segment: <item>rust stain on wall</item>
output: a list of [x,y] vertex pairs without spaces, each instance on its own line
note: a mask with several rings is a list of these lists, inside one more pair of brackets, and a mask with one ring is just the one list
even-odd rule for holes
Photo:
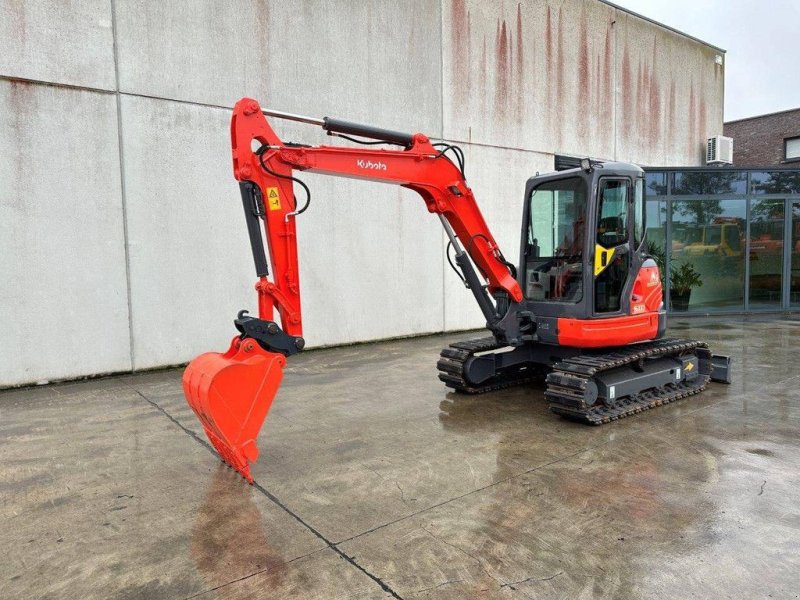
[[[13,80],[8,82],[9,87],[8,100],[8,111],[14,140],[26,140],[29,136],[29,129],[26,125],[28,116],[32,114],[37,114],[38,108],[37,96],[34,92],[33,83]],[[6,189],[3,197],[11,209],[23,209],[23,203],[26,196],[23,192],[28,184],[26,178],[30,168],[29,164],[30,158],[29,144],[21,143],[18,147],[18,151],[14,155],[15,167],[13,171],[15,175],[15,183],[11,186],[15,194],[10,194]],[[23,233],[15,229],[13,235]]]
[[[559,101],[558,95],[562,93],[564,89],[564,68],[565,70],[563,23],[563,9],[559,6],[557,30],[557,61],[556,84],[554,92],[557,103]],[[551,121],[555,123],[556,130],[557,149],[561,149],[563,144],[563,120],[555,116],[560,113],[554,105],[550,112]]]
[[[526,75],[525,66],[523,36],[523,24],[521,8],[521,2],[517,6],[516,29],[516,47],[514,80],[515,88],[515,118],[522,119],[524,114],[524,109],[525,95],[524,95]],[[533,84],[535,87],[535,80]]]
[[486,108],[487,85],[487,48],[486,37],[484,34],[482,41],[482,46],[480,66],[479,79],[480,114],[485,118],[487,107]]
[[[454,97],[450,102],[456,112],[472,115],[468,118],[488,137],[504,132],[514,140],[546,140],[547,146],[559,151],[581,148],[598,153],[607,153],[614,134],[623,145],[626,156],[641,155],[643,160],[660,160],[665,149],[673,157],[687,156],[687,136],[692,138],[690,157],[697,155],[696,143],[711,117],[716,117],[715,100],[701,97],[707,86],[695,73],[693,95],[689,94],[692,64],[678,65],[674,72],[665,52],[672,48],[672,36],[639,27],[638,23],[623,19],[617,32],[617,11],[596,12],[591,3],[573,2],[555,4],[555,0],[525,3],[518,0],[478,4],[476,0],[450,0],[445,22],[450,22],[451,30],[446,40],[453,44],[449,75]],[[713,93],[715,88],[710,67],[703,75]],[[469,11],[478,6],[480,16]],[[619,117],[619,127],[614,129],[615,118]],[[523,128],[535,130],[525,134]]]
[[584,4],[581,9],[579,20],[579,39],[578,62],[578,101],[579,113],[578,118],[580,122],[578,128],[579,136],[585,140],[588,135],[588,127],[591,122],[589,111],[590,111],[591,77],[590,68],[588,30],[585,6]]
[[469,90],[468,84],[469,72],[469,55],[468,48],[470,36],[466,0],[453,0],[450,18],[451,40],[451,60],[453,67],[454,102],[458,111],[462,110],[467,106]]
[[631,133],[630,123],[626,122],[627,119],[631,119],[633,114],[633,99],[634,91],[632,88],[632,79],[633,75],[631,69],[629,52],[627,42],[623,48],[623,52],[620,70],[622,101],[622,127],[617,131],[621,131],[622,138],[626,140],[630,139]]
[[675,132],[676,124],[675,120],[676,114],[676,83],[673,75],[670,81],[670,88],[668,102],[668,119],[666,136],[669,148],[672,148],[675,138]]
[[657,40],[654,36],[652,56],[652,61],[648,75],[649,83],[649,87],[648,91],[649,97],[649,112],[648,116],[649,126],[649,132],[651,143],[660,142],[661,126],[661,93],[657,78]]
[[509,88],[509,66],[510,62],[509,51],[509,43],[506,20],[498,21],[495,45],[496,54],[495,75],[495,98],[494,107],[496,115],[499,119],[504,119],[507,115],[507,104]]
[[597,105],[603,107],[603,114],[604,126],[610,130],[613,122],[613,98],[616,93],[612,88],[613,66],[613,58],[611,43],[613,25],[610,18],[606,30],[604,49],[603,70],[601,96],[601,102]]
[[698,143],[702,143],[706,138],[708,134],[707,127],[707,108],[706,101],[704,93],[701,97],[699,105],[699,137]]
[[705,142],[707,134],[707,127],[706,120],[707,116],[706,111],[706,96],[707,88],[705,71],[702,71],[700,79],[700,90],[698,104],[698,118],[699,122],[698,127],[698,134],[699,138],[697,141],[698,145]]
[[548,5],[547,9],[547,13],[545,33],[545,55],[546,61],[547,83],[548,85],[552,80],[553,50],[552,14],[551,9]]
[[690,87],[688,114],[688,132],[689,132],[687,140],[687,155],[691,157],[695,157],[696,151],[697,127],[697,105],[695,91],[694,81],[692,80]]
[[649,135],[648,111],[649,103],[649,99],[648,95],[649,89],[649,70],[645,58],[640,57],[638,64],[637,106],[637,132],[641,141]]

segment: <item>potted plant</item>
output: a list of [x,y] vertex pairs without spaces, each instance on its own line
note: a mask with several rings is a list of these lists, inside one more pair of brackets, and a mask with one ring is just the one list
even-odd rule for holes
[[647,240],[646,254],[655,261],[658,267],[661,279],[662,290],[666,291],[664,276],[665,278],[665,251],[664,247],[654,242]]
[[692,287],[701,287],[703,283],[699,273],[695,270],[691,262],[684,262],[674,269],[671,264],[670,287],[670,299],[672,309],[676,311],[687,311],[690,300]]

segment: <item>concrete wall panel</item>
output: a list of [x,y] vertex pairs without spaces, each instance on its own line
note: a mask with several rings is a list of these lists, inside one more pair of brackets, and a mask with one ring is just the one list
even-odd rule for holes
[[[462,145],[466,155],[468,181],[487,222],[507,260],[517,265],[519,261],[520,236],[523,199],[527,179],[539,172],[544,173],[552,170],[553,155],[474,145]],[[485,321],[470,291],[464,287],[450,268],[446,265],[445,280],[445,330],[476,328],[484,326]]]
[[301,266],[301,288],[303,296],[306,337],[310,345],[322,345],[370,340],[406,335],[443,331],[443,232],[438,218],[428,212],[422,199],[414,192],[385,184],[302,174],[303,178],[312,189],[313,199],[311,208],[298,220],[298,238]]
[[618,61],[617,105],[617,156],[619,160],[635,162],[645,165],[703,165],[705,158],[705,141],[709,136],[722,133],[724,66],[716,62],[717,57],[723,58],[721,52],[688,38],[682,37],[633,15],[617,10],[616,21]]
[[613,156],[613,21],[615,10],[603,3],[577,0],[520,3],[510,0],[488,3],[477,0],[444,0],[443,28],[444,135],[450,138],[500,146],[608,157]]
[[[187,361],[204,350],[224,350],[235,332],[231,321],[242,307],[256,313],[255,277],[237,184],[231,172],[228,128],[230,115],[227,110],[135,97],[123,97],[122,123],[128,217],[135,368],[144,368]],[[298,219],[298,229],[305,332],[309,347],[439,331],[443,328],[441,228],[415,193],[397,187],[318,175],[301,174],[312,190],[312,207]],[[280,133],[291,135],[291,128]]]
[[70,2],[55,0],[0,0],[0,38],[3,42],[0,58],[0,75],[111,90],[115,89],[111,3],[107,0],[74,0]]
[[303,2],[228,1],[204,0],[190,3],[150,1],[116,0],[121,89],[126,92],[229,106],[243,96],[255,97],[263,106],[318,116],[336,116],[390,127],[422,130],[436,136],[441,132],[440,81],[440,6],[427,0],[354,2],[347,0]]
[[254,272],[237,184],[231,174],[228,126],[230,116],[227,110],[135,97],[122,97],[122,128],[129,243],[134,367],[138,369],[187,361],[205,350],[225,350],[235,331],[231,322],[239,309],[248,308],[255,312]]
[[443,15],[444,136],[493,145],[633,161],[646,165],[700,165],[703,159],[701,149],[707,136],[722,132],[723,66],[714,62],[720,51],[611,6],[590,0],[484,3],[477,0],[444,0]]
[[128,314],[115,96],[18,82],[0,81],[0,196],[0,382],[3,386],[130,369]]

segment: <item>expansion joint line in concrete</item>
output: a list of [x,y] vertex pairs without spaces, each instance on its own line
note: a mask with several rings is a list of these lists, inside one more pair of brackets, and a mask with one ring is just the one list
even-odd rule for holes
[[609,439],[600,443],[593,445],[584,447],[572,453],[556,458],[553,460],[488,484],[454,497],[439,502],[370,529],[359,533],[348,538],[336,542],[337,545],[349,542],[389,526],[412,518],[420,514],[443,506],[456,501],[499,485],[530,474],[542,469],[560,462],[574,457],[584,452],[596,449],[609,443]]
[[115,95],[117,118],[118,156],[119,160],[121,205],[122,217],[123,240],[125,263],[126,291],[129,342],[129,357],[131,370],[135,372],[134,355],[134,333],[133,322],[129,236],[124,152],[119,67],[116,22],[116,5],[115,0],[111,0],[112,31],[113,53],[116,91]]
[[[333,542],[299,516],[259,483],[254,482],[253,487],[288,514],[325,544],[345,561],[368,577],[380,586],[382,590],[398,600],[404,600],[394,590],[379,577],[369,571],[344,552]],[[175,425],[210,452],[217,458],[217,453],[207,441],[182,424],[157,403],[151,400],[134,387],[130,386],[139,396],[169,419]],[[243,580],[258,573],[254,573],[235,581],[231,581],[227,585]]]

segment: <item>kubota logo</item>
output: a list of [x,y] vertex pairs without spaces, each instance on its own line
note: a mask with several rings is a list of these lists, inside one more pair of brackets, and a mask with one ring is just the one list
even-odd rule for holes
[[650,278],[648,282],[648,287],[652,287],[658,285],[660,282],[659,276],[658,272],[654,270],[650,274]]
[[367,160],[360,159],[356,161],[359,168],[366,169],[379,170],[386,171],[387,167],[385,163],[379,162],[374,162]]

